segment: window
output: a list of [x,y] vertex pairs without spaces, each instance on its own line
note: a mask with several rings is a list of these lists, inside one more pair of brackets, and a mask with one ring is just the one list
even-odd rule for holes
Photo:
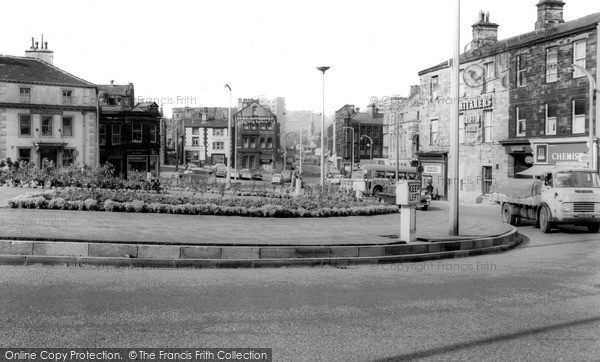
[[432,119],[430,122],[430,145],[436,145],[438,142],[438,120],[436,119]]
[[[578,65],[585,69],[586,67],[586,40],[581,40],[573,43],[573,53],[574,57],[573,60],[573,64]],[[573,78],[581,77],[585,74],[580,70],[576,68],[573,73]]]
[[492,86],[492,82],[495,76],[494,62],[484,63],[484,72],[483,87],[483,91],[484,93],[489,92],[493,90]]
[[458,135],[459,139],[459,144],[463,144],[464,142],[464,138],[465,132],[464,127],[465,129],[465,115],[462,113],[460,113],[459,116],[459,125],[458,123],[459,133]]
[[201,138],[197,137],[192,137],[192,146],[199,146],[199,139]]
[[268,123],[267,126],[267,130],[272,130],[274,129],[274,125],[271,121],[271,123]]
[[257,115],[257,111],[258,107],[255,105],[253,105],[251,109],[252,111],[252,116],[253,116]]
[[578,99],[573,101],[573,105],[572,132],[573,134],[584,133],[585,131],[585,99]]
[[64,166],[68,166],[74,163],[74,149],[64,149],[62,153],[62,165]]
[[63,117],[62,120],[62,133],[63,137],[72,137],[73,135],[73,118],[69,116],[69,117]]
[[106,143],[106,125],[104,124],[100,124],[99,127],[99,144],[101,145],[105,145]]
[[272,138],[268,138],[267,141],[267,148],[272,149],[273,147],[273,145]]
[[224,129],[215,129],[217,128],[213,129],[213,136],[220,137],[224,136]]
[[250,140],[250,148],[256,148],[256,137],[251,137]]
[[536,163],[546,163],[548,162],[547,157],[547,145],[536,145],[535,154],[536,159]]
[[265,126],[267,126],[266,123],[260,123],[260,130],[266,130],[267,127]]
[[556,104],[550,103],[546,103],[545,108],[545,129],[546,135],[556,135],[557,110]]
[[72,95],[72,91],[70,90],[63,90],[62,93],[62,100],[63,104],[67,105],[68,104],[72,104],[73,100]]
[[31,116],[29,115],[19,115],[19,136],[31,136]]
[[197,127],[193,127],[192,130],[192,135],[199,135],[199,128]]
[[517,107],[515,108],[516,120],[516,136],[526,136],[526,118],[525,114],[521,108],[522,107]]
[[195,162],[201,161],[200,160],[200,152],[198,151],[192,151],[192,161]]
[[551,47],[546,49],[546,82],[548,83],[557,81],[558,67],[557,47]]
[[155,125],[151,125],[150,128],[150,142],[155,143],[157,142],[157,126]]
[[53,117],[51,116],[42,116],[41,120],[42,126],[42,131],[41,135],[44,136],[52,136]]
[[224,150],[224,142],[213,142],[213,150]]
[[113,145],[117,145],[121,143],[121,125],[119,124],[113,124],[112,127],[112,138],[111,140]]
[[30,103],[31,101],[31,89],[26,87],[21,87],[20,90],[20,102],[23,103]]
[[526,67],[525,66],[525,55],[517,55],[516,62],[516,74],[517,78],[516,80],[517,86],[524,86],[526,85],[525,76]]
[[265,137],[261,137],[260,140],[260,148],[262,149],[266,148],[266,139]]
[[132,124],[132,142],[142,142],[142,124],[140,123],[136,123]]
[[436,98],[438,97],[439,85],[439,77],[437,76],[432,76],[430,80],[430,93],[432,98]]
[[492,111],[485,111],[483,112],[484,120],[484,138],[483,142],[493,142],[493,115]]
[[249,137],[243,137],[243,148],[249,148]]
[[19,148],[18,151],[18,156],[17,161],[22,162],[27,162],[27,163],[31,162],[31,149],[27,148]]

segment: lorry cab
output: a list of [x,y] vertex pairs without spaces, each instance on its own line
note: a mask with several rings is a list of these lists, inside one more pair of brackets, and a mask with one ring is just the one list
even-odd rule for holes
[[587,226],[589,231],[596,232],[600,229],[600,181],[596,171],[587,169],[557,169],[541,174],[542,187],[538,217],[541,227],[545,229],[559,223],[568,223],[578,225]]

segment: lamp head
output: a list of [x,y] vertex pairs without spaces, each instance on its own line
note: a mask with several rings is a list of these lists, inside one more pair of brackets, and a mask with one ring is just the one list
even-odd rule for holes
[[315,68],[317,69],[323,73],[324,75],[325,71],[326,71],[331,68],[328,66],[322,66]]

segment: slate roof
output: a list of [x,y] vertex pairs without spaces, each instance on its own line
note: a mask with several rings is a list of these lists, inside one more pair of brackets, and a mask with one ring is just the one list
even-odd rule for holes
[[34,58],[0,55],[0,81],[13,83],[34,84],[90,88],[96,88],[95,84],[86,81],[43,61]]
[[[542,42],[550,41],[554,39],[566,36],[573,33],[595,28],[600,21],[600,12],[598,12],[573,20],[558,24],[545,28],[522,34],[498,41],[489,47],[490,51],[481,52],[482,54],[476,57],[474,51],[468,51],[460,55],[460,63],[469,62],[498,53],[511,50],[525,47],[534,44]],[[437,65],[423,70],[418,73],[419,76],[430,72],[449,67],[450,65],[449,61],[445,61]]]
[[126,85],[119,85],[109,84],[107,85],[98,85],[98,88],[101,93],[107,93],[111,95],[114,95],[129,96],[129,89],[134,87],[130,84]]
[[184,121],[184,127],[186,128],[191,127],[212,128],[227,128],[228,126],[228,121],[226,120],[222,120],[202,121],[198,119],[192,120],[190,120],[189,119]]

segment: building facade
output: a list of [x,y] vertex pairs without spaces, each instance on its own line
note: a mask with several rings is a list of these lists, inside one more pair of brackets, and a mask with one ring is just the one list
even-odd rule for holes
[[135,104],[134,89],[133,84],[121,85],[116,85],[112,82],[108,85],[99,85],[100,124],[99,129],[100,164],[109,163],[114,167],[115,174],[125,178],[133,172],[149,173],[153,177],[159,177],[160,163],[159,157],[161,144],[160,140],[161,120],[162,116],[157,104],[153,102]]
[[[450,90],[451,67],[445,62],[420,72],[421,86],[420,135],[418,156],[424,169],[424,179],[432,179],[435,188],[442,197],[446,197],[449,182],[459,182],[461,201],[479,201],[492,191],[493,184],[539,172],[543,168],[559,163],[587,167],[589,158],[596,165],[597,151],[587,157],[590,126],[594,117],[589,110],[587,73],[597,80],[596,63],[598,55],[597,38],[600,13],[567,22],[562,19],[564,2],[556,0],[542,0],[537,4],[538,14],[533,32],[498,41],[497,36],[498,24],[492,23],[488,14],[480,13],[480,18],[473,26],[473,40],[468,51],[461,55],[459,102],[459,152],[460,166],[458,180],[448,180],[449,118],[452,100]],[[576,63],[586,70],[573,72],[570,68]],[[598,149],[596,139],[593,148]]]
[[355,163],[359,163],[362,160],[369,160],[375,158],[381,158],[383,154],[383,124],[384,114],[380,112],[376,104],[369,104],[367,112],[360,112],[360,109],[348,104],[336,111],[335,116],[335,124],[331,125],[331,137],[329,141],[334,148],[337,156],[335,160],[339,169],[343,163],[349,165],[353,158]]
[[[202,166],[206,165],[227,164],[227,154],[230,146],[231,138],[228,129],[228,108],[212,107],[201,107],[195,109],[192,114],[196,117],[191,119],[187,118],[183,120],[185,132],[185,159],[189,162]],[[233,108],[232,113],[232,118],[235,111]]]
[[267,171],[271,171],[275,168],[278,158],[280,128],[275,114],[255,100],[248,99],[241,102],[241,109],[233,115],[234,131],[234,164],[239,169],[247,168],[252,170],[259,169]]
[[47,48],[47,42],[40,45],[32,40],[32,47],[26,51],[26,57],[0,56],[0,142],[0,158],[33,163],[40,166],[44,159],[51,161],[56,165],[61,166],[76,163],[92,166],[98,165],[98,109],[96,104],[97,90],[95,85],[59,69],[52,64],[53,52]]

